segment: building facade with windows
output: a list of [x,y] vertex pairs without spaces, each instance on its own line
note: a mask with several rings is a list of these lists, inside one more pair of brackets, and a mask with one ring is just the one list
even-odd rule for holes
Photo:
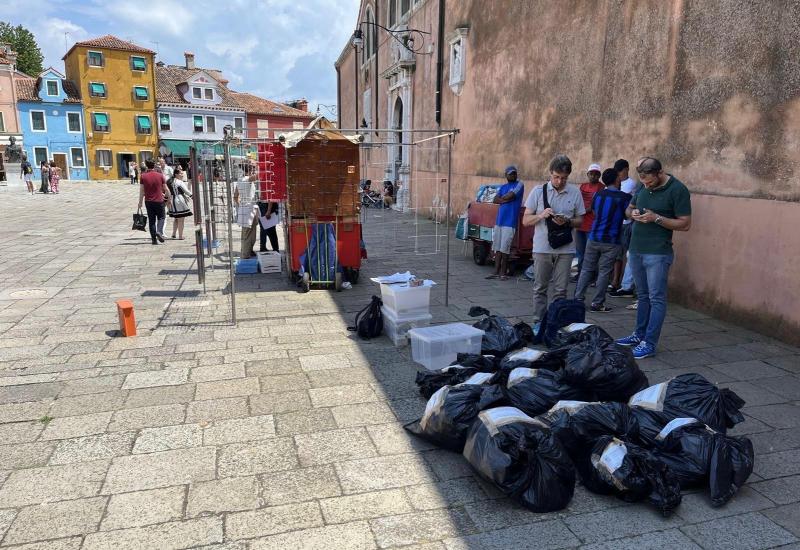
[[83,100],[85,115],[85,129],[89,178],[94,179],[122,179],[128,177],[129,163],[133,161],[140,163],[155,155],[157,147],[157,129],[155,121],[155,81],[154,52],[148,49],[107,34],[102,37],[74,44],[64,57],[67,79],[75,83]]
[[292,129],[301,129],[305,127],[316,117],[307,111],[307,103],[304,99],[296,101],[293,106],[276,102],[247,93],[234,92],[235,101],[246,111],[246,126],[243,137],[250,138],[275,138],[279,135],[281,130]]
[[156,122],[160,137],[159,150],[162,155],[171,155],[174,161],[189,160],[189,148],[194,141],[210,144],[222,141],[224,127],[228,125],[239,130],[243,129],[245,124],[245,111],[234,99],[233,94],[227,87],[228,82],[219,70],[195,67],[194,56],[191,52],[185,52],[185,65],[167,65],[159,62],[155,67],[156,75]]
[[17,53],[13,51],[8,44],[0,44],[0,154],[2,154],[12,137],[16,140],[16,145],[22,146],[23,137],[20,126],[17,108],[16,81],[20,80],[31,79],[31,77],[17,70],[16,65]]
[[85,123],[82,104],[76,85],[55,69],[49,68],[40,74],[37,79],[16,79],[17,105],[25,152],[29,161],[34,165],[34,179],[41,177],[40,166],[43,160],[51,161],[61,168],[61,178],[72,180],[88,180],[86,146],[84,128]]
[[[800,234],[788,220],[800,219],[800,69],[797,32],[800,27],[800,5],[796,2],[741,2],[729,0],[699,4],[677,0],[621,0],[614,2],[493,2],[491,12],[478,0],[362,0],[353,24],[363,37],[343,44],[337,64],[340,128],[396,128],[395,139],[412,140],[406,129],[460,129],[452,153],[452,214],[460,214],[481,184],[502,182],[504,166],[515,163],[528,192],[547,178],[547,165],[555,153],[567,153],[573,161],[573,182],[579,183],[588,164],[599,161],[605,168],[624,157],[633,167],[640,156],[655,156],[692,191],[692,230],[674,235],[676,255],[670,274],[670,298],[789,341],[800,342]],[[363,178],[394,180],[414,196],[411,204],[442,205],[447,197],[423,182],[446,175],[446,164],[392,146],[373,149]],[[532,22],[536,30],[520,39],[509,37],[510,30]],[[394,30],[393,34],[369,24],[370,20]],[[415,38],[413,48],[402,47],[408,36]]]

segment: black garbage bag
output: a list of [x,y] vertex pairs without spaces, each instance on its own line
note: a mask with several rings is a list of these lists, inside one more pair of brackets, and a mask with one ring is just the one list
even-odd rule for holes
[[479,306],[474,306],[469,311],[469,315],[473,317],[482,315],[486,316],[471,326],[484,331],[481,347],[481,353],[503,357],[510,351],[520,347],[524,344],[511,322],[504,318],[494,315],[490,315],[488,310]]
[[730,389],[721,389],[699,374],[691,373],[674,377],[666,382],[649,387],[631,396],[629,405],[666,413],[668,420],[681,417],[695,418],[715,430],[724,434],[726,430],[743,421],[744,417],[740,410],[746,402]]
[[469,432],[463,455],[482,477],[494,483],[504,493],[527,508],[536,512],[551,512],[565,508],[573,496],[576,476],[574,467],[565,450],[556,437],[541,423],[513,407],[498,407],[480,412]]
[[545,413],[557,403],[563,400],[582,400],[587,394],[580,389],[565,383],[561,372],[555,372],[544,369],[532,369],[524,367],[518,367],[509,371],[503,385],[502,375],[507,371],[499,371],[492,383],[501,383],[510,404],[531,416],[535,416]]
[[525,345],[526,344],[533,343],[535,337],[532,326],[522,321],[514,325],[514,328],[520,341]]
[[554,348],[560,348],[566,346],[572,346],[582,341],[590,339],[599,343],[612,343],[616,340],[600,327],[596,325],[584,323],[574,323],[559,330],[552,340]]
[[403,426],[410,432],[449,450],[462,452],[467,434],[479,412],[502,402],[504,398],[502,390],[496,386],[486,384],[492,375],[488,373],[477,373],[461,384],[454,386],[445,386],[432,395],[421,418]]
[[629,348],[605,341],[603,335],[598,332],[592,332],[583,340],[570,347],[566,355],[566,363],[564,373],[565,382],[591,392],[593,401],[612,401],[625,402],[633,395],[649,385],[647,378],[639,368]]
[[688,418],[678,418],[667,424],[657,436],[654,454],[676,474],[682,488],[686,489],[700,485],[707,485],[710,491],[711,502],[714,507],[722,506],[731,499],[752,473],[754,454],[752,442],[748,438],[727,436],[712,429],[696,419]]
[[467,367],[456,364],[432,371],[418,371],[416,375],[415,382],[419,388],[420,393],[426,398],[430,398],[436,391],[445,386],[451,386],[460,384],[479,371],[473,367]]
[[620,498],[628,502],[636,502],[645,500],[654,505],[665,516],[669,516],[681,502],[681,488],[677,477],[666,464],[660,461],[654,453],[629,442],[624,442],[611,436],[602,436],[597,441],[591,454],[590,460],[591,468],[584,465],[580,470],[583,483],[589,490],[603,494],[615,494]]
[[458,353],[456,360],[451,365],[458,365],[475,368],[478,372],[494,372],[497,370],[500,358],[493,355],[470,354],[466,353]]
[[631,406],[630,409],[633,415],[637,420],[639,427],[638,437],[636,443],[646,448],[651,449],[656,445],[656,438],[661,431],[671,420],[670,416],[662,412],[648,409],[636,406]]
[[546,352],[526,347],[508,353],[500,362],[499,369],[511,370],[518,367],[524,367],[557,371],[564,368],[567,350],[560,351],[556,350]]
[[638,421],[629,407],[625,403],[603,402],[560,401],[546,413],[536,418],[546,423],[557,437],[573,459],[584,459],[590,455],[597,439],[605,435],[613,436],[623,441],[634,441],[639,433]]

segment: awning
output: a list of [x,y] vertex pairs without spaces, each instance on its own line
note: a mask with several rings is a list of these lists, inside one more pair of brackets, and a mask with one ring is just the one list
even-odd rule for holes
[[105,95],[105,85],[101,83],[92,83],[91,85],[90,83],[91,90],[93,94],[101,95]]
[[148,98],[148,92],[146,87],[136,86],[134,89],[136,98],[138,99],[145,100]]
[[139,125],[140,128],[145,129],[150,129],[151,127],[151,122],[149,116],[137,116],[137,121]]
[[[193,144],[198,150],[198,154],[203,147],[213,148],[215,158],[222,159],[224,154],[224,147],[220,142],[202,141],[176,140],[174,139],[164,139],[160,142],[168,148],[173,156],[182,157],[189,157],[189,149]],[[231,157],[244,157],[247,151],[247,147],[239,146],[231,146]]]
[[93,113],[95,124],[98,126],[108,126],[108,119],[107,114],[103,113]]
[[145,70],[146,68],[146,63],[144,58],[140,57],[133,57],[132,60],[133,68],[136,70]]
[[164,139],[162,141],[163,145],[167,147],[170,151],[173,156],[182,157],[189,157],[189,148],[193,142],[186,140]]

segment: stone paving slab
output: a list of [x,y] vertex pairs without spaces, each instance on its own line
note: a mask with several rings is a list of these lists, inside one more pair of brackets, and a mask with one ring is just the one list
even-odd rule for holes
[[[4,253],[0,281],[0,549],[57,550],[190,547],[223,550],[354,548],[403,548],[421,550],[516,548],[799,548],[800,540],[800,350],[687,308],[670,305],[660,353],[639,364],[653,384],[686,372],[697,372],[744,397],[746,421],[730,433],[751,437],[757,454],[754,475],[728,505],[714,509],[703,491],[688,493],[673,517],[665,519],[645,504],[633,505],[577,487],[571,504],[558,514],[536,514],[517,506],[476,475],[463,458],[408,434],[402,424],[420,417],[426,402],[417,393],[409,347],[396,348],[384,338],[362,341],[345,329],[377,290],[368,277],[406,269],[444,283],[443,249],[415,254],[409,237],[434,230],[427,220],[393,212],[367,213],[364,235],[369,251],[360,283],[340,294],[320,290],[301,295],[277,275],[236,276],[239,325],[230,327],[224,249],[213,259],[217,269],[207,274],[208,294],[197,283],[190,241],[152,247],[144,235],[129,231],[129,212],[118,204],[136,202],[135,188],[111,183],[67,183],[58,197],[27,197],[16,187],[0,188],[4,209],[0,240]],[[486,281],[490,267],[476,267],[459,242],[452,241],[450,305],[445,306],[443,283],[433,288],[431,309],[435,322],[472,322],[466,312],[474,304],[515,320],[530,321],[531,283],[522,280]],[[630,333],[634,315],[622,307],[630,301],[610,298],[612,313],[587,315],[616,337]],[[117,298],[133,299],[140,334],[135,338],[115,337]],[[89,207],[96,214],[77,225],[76,209]],[[51,221],[47,230],[33,230],[42,214]]]

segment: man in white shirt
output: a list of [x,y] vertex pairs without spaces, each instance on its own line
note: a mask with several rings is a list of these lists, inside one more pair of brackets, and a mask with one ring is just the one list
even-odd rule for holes
[[164,177],[165,182],[172,178],[174,174],[173,168],[169,165],[168,165],[163,157],[159,157],[159,165],[162,173]]
[[522,223],[526,226],[535,226],[533,241],[534,271],[535,275],[534,288],[534,324],[538,324],[543,317],[548,305],[548,290],[553,287],[553,300],[566,297],[572,261],[576,250],[574,239],[570,230],[581,225],[585,209],[582,195],[577,187],[567,183],[572,167],[571,160],[564,154],[554,156],[549,165],[550,180],[542,186],[535,187],[525,201],[525,212]]
[[233,199],[237,214],[237,224],[242,227],[241,242],[241,258],[246,259],[255,255],[253,248],[256,241],[257,230],[259,223],[259,210],[257,202],[255,200],[255,182],[250,181],[250,176],[245,176],[235,183],[236,187],[234,191]]

